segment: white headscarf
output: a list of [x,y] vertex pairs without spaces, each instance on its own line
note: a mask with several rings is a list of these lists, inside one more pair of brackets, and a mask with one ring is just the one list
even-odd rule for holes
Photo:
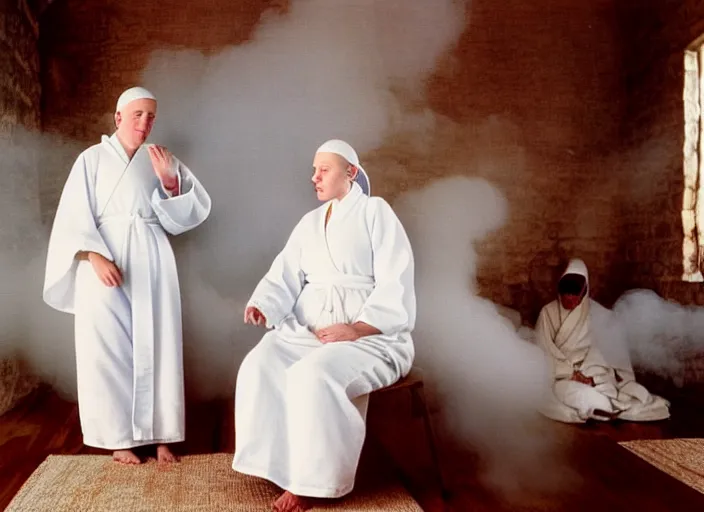
[[325,142],[317,149],[316,153],[333,153],[342,157],[349,163],[357,168],[358,170],[355,180],[359,185],[364,193],[369,196],[371,191],[369,177],[360,164],[358,156],[355,150],[347,143],[338,139],[333,139]]
[[133,87],[126,90],[122,93],[118,99],[116,106],[116,112],[120,111],[129,103],[136,100],[141,99],[150,99],[156,101],[156,97],[152,93],[146,89],[142,87]]
[[589,321],[591,302],[589,298],[589,284],[588,271],[585,263],[580,259],[571,259],[561,278],[571,274],[581,275],[586,281],[586,292],[578,306],[571,310],[566,310],[563,306],[559,297],[557,302],[559,314],[559,321],[555,335],[554,342],[558,348],[568,353],[586,352],[592,344]]

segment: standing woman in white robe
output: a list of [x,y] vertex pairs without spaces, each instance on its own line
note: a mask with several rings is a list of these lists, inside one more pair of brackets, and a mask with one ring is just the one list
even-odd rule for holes
[[278,511],[299,511],[311,507],[311,498],[337,498],[351,492],[365,435],[367,397],[372,391],[391,385],[409,372],[415,355],[411,336],[416,316],[413,254],[407,235],[389,204],[380,197],[368,197],[369,181],[353,148],[341,140],[330,140],[317,149],[313,164],[313,181],[317,195],[324,204],[304,216],[254,292],[245,309],[244,322],[272,328],[242,362],[237,379],[235,403],[236,449],[232,467],[237,471],[269,480],[286,490],[273,506]]
[[576,259],[570,262],[558,285],[558,299],[548,304],[541,310],[536,327],[536,339],[547,355],[552,373],[552,387],[541,413],[560,422],[583,423],[589,419],[604,420],[615,418],[636,421],[651,421],[669,418],[669,403],[661,397],[650,394],[646,388],[636,382],[627,347],[618,336],[618,326],[613,324],[612,313],[589,297],[589,284],[587,267],[582,260]]
[[139,87],[126,90],[118,100],[115,116],[116,132],[80,154],[69,175],[61,196],[49,243],[43,297],[46,303],[57,310],[74,314],[79,410],[84,443],[89,446],[112,450],[118,462],[136,464],[141,461],[131,449],[141,445],[156,444],[158,461],[166,463],[176,460],[166,444],[183,441],[185,437],[181,310],[179,285],[175,259],[166,233],[176,235],[196,227],[206,219],[211,209],[211,198],[192,173],[164,147],[143,145],[153,126],[157,105],[155,97],[145,89]]

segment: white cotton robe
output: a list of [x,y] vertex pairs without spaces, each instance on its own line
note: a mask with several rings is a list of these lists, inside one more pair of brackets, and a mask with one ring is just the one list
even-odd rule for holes
[[[194,175],[179,160],[175,161],[181,194],[170,198],[155,175],[146,146],[140,147],[130,161],[115,134],[86,150],[79,156],[70,172],[59,203],[49,243],[43,297],[46,303],[57,310],[74,314],[79,410],[85,445],[112,450],[130,448],[146,444],[180,442],[185,437],[181,309],[179,285],[175,259],[166,233],[179,234],[196,227],[208,217],[212,200]],[[88,261],[75,259],[79,251],[95,252],[114,262],[123,274],[123,286],[111,288],[101,282]]]
[[[343,496],[352,490],[359,458],[364,440],[367,398],[370,392],[392,384],[409,372],[414,358],[414,349],[411,335],[416,315],[413,256],[409,240],[400,222],[387,202],[377,197],[368,198],[354,182],[351,191],[340,201],[334,200],[305,215],[293,231],[287,243],[255,290],[248,305],[258,307],[266,317],[268,327],[273,328],[245,358],[238,373],[235,402],[236,451],[232,466],[236,471],[267,479],[296,495],[333,498]],[[383,334],[364,337],[352,342],[320,343],[311,331],[338,323],[354,323],[359,320],[375,327]],[[326,229],[324,216],[332,203],[332,212]]]
[[[608,340],[597,334],[595,327],[599,325],[604,326],[606,331],[618,327],[605,325],[610,321],[611,312],[588,297],[588,290],[585,299],[572,311],[564,309],[559,300],[551,302],[541,310],[536,327],[536,339],[547,355],[552,371],[552,388],[541,412],[552,419],[569,423],[583,423],[589,419],[604,420],[615,418],[634,421],[653,421],[669,418],[669,403],[662,398],[649,393],[647,389],[636,381],[626,346],[615,336]],[[580,274],[588,280],[587,269],[580,263],[569,266],[565,273]],[[575,370],[593,379],[596,386],[570,380]]]

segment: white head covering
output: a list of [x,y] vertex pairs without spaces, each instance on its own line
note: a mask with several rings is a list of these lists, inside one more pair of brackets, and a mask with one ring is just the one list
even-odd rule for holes
[[585,294],[582,301],[583,304],[588,297],[590,292],[589,283],[589,276],[587,267],[584,261],[577,258],[575,258],[570,260],[567,266],[560,279],[561,280],[568,275],[577,275],[583,277],[585,282]]
[[116,112],[120,111],[129,103],[135,100],[142,99],[150,99],[156,101],[156,97],[152,93],[146,89],[142,87],[133,87],[123,92],[118,99],[116,107]]
[[584,261],[577,258],[572,258],[569,262],[566,268],[561,277],[563,277],[569,274],[575,274],[584,277],[588,287],[589,281],[589,276],[587,267]]
[[355,180],[362,189],[365,194],[369,196],[371,191],[369,177],[360,164],[358,156],[355,150],[347,143],[338,139],[332,139],[324,143],[317,149],[316,153],[333,153],[342,157],[357,168],[358,170]]

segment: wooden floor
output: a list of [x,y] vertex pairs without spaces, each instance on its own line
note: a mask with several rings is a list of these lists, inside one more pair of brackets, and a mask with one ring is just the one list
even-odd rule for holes
[[[676,404],[673,408],[673,419],[651,424],[614,423],[577,427],[552,423],[546,431],[558,449],[554,457],[529,462],[530,484],[523,480],[513,482],[519,489],[511,493],[498,491],[484,483],[477,468],[476,458],[467,450],[457,448],[443,454],[444,473],[451,487],[450,497],[443,499],[436,484],[421,422],[404,415],[404,403],[395,397],[395,403],[372,403],[369,413],[369,438],[360,472],[360,478],[374,478],[388,470],[379,468],[379,460],[388,460],[423,508],[428,511],[553,511],[610,510],[629,511],[704,510],[704,495],[666,475],[619,446],[616,441],[649,438],[704,437],[704,417]],[[4,509],[25,480],[49,454],[107,453],[82,446],[77,406],[42,388],[0,419],[0,510]],[[178,454],[191,454],[234,451],[233,413],[231,401],[215,401],[189,406],[187,418],[187,442],[177,446]]]

